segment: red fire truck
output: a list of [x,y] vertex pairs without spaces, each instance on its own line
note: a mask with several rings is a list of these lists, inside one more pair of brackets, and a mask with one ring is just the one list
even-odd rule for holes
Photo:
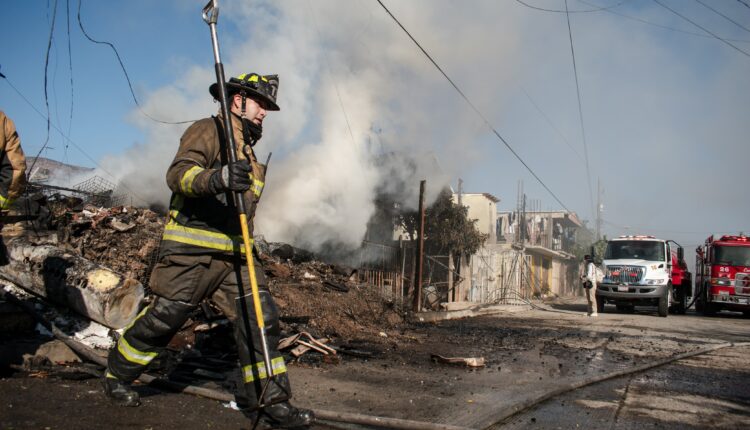
[[700,246],[696,250],[696,270],[695,283],[696,309],[706,315],[712,315],[723,309],[743,312],[746,316],[750,316],[750,238],[744,235],[725,235],[716,240],[712,235]]

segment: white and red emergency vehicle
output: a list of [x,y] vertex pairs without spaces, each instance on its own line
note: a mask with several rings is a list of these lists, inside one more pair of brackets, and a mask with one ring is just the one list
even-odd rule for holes
[[658,239],[653,236],[636,235],[638,236],[623,236],[609,240],[602,263],[603,279],[597,286],[596,296],[598,312],[603,312],[605,304],[614,303],[619,311],[632,311],[636,305],[656,306],[660,316],[666,317],[670,310],[674,313],[684,313],[687,307],[687,299],[692,286],[692,277],[684,260],[684,250],[680,245],[671,240]]
[[746,316],[750,316],[750,238],[744,235],[724,235],[717,239],[712,235],[706,239],[705,243],[696,249],[696,271],[695,282],[696,310],[708,315],[724,310],[738,311],[743,312]]

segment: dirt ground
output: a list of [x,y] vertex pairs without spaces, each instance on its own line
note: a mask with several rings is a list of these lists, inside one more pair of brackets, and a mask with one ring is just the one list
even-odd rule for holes
[[[288,361],[296,405],[320,410],[345,412],[440,423],[473,428],[633,428],[645,425],[661,428],[748,428],[750,421],[750,363],[747,358],[750,348],[729,348],[563,394],[499,423],[502,412],[514,404],[576,381],[724,342],[750,342],[750,321],[731,314],[709,319],[692,314],[659,318],[649,309],[631,314],[606,313],[595,319],[584,317],[584,304],[579,300],[562,300],[529,310],[497,306],[495,314],[433,323],[394,322],[380,334],[365,322],[348,316],[351,326],[342,327],[333,344],[346,345],[374,354],[369,359],[340,354],[334,360],[313,352]],[[98,380],[81,371],[62,373],[57,365],[50,370],[33,372],[13,371],[0,380],[0,428],[122,428],[161,429],[250,428],[243,416],[220,402],[182,394],[166,393],[142,385],[143,406],[130,409],[113,406],[104,398]],[[432,353],[452,357],[484,357],[486,366],[477,370],[437,363],[431,359]],[[395,312],[387,303],[377,308],[370,304],[373,322]],[[310,308],[311,320],[285,317],[292,321],[307,321],[307,325],[327,331],[323,318],[316,324],[313,303]],[[195,380],[194,384],[221,389],[223,383]],[[335,426],[331,422],[315,424],[318,429]],[[276,292],[280,302],[293,298]]]

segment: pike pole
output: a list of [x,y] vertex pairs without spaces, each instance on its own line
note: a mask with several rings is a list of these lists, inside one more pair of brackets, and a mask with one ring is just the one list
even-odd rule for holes
[[[259,409],[265,406],[262,401],[269,383],[275,377],[271,363],[265,325],[260,299],[252,249],[247,223],[247,215],[244,198],[241,192],[233,192],[241,228],[251,287],[252,296],[257,323],[259,330],[263,356],[267,377],[267,381],[258,399]],[[218,0],[210,0],[203,9],[203,19],[209,26],[211,34],[215,65],[215,69],[220,97],[221,110],[223,117],[223,124],[228,148],[227,148],[229,163],[237,162],[237,152],[231,124],[231,119],[223,64],[221,63],[218,39],[216,28],[219,14]],[[242,315],[246,330],[247,336],[250,337],[249,323],[246,308],[244,305]],[[241,277],[238,281],[241,299],[244,295]],[[252,349],[252,342],[248,342],[248,347]],[[248,352],[253,355],[253,350]]]

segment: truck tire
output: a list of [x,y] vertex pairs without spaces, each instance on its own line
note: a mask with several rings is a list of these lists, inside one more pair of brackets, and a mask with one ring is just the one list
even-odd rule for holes
[[702,307],[701,311],[703,316],[714,316],[717,312],[717,307],[713,304],[708,301],[708,289],[706,285],[701,295]]
[[598,296],[596,296],[596,309],[597,313],[602,313],[604,312],[605,304],[604,300],[602,297]]
[[696,289],[695,293],[697,296],[695,303],[695,308],[697,312],[702,314],[705,308],[706,300],[706,295],[707,286],[704,285],[700,290],[699,287],[696,283]]
[[718,311],[717,307],[714,305],[710,303],[705,303],[703,309],[702,314],[705,316],[715,316]]
[[663,296],[659,298],[658,303],[658,315],[661,317],[667,317],[669,312],[670,302],[670,289],[668,288]]
[[676,291],[675,303],[673,304],[672,309],[673,313],[682,315],[686,313],[687,303],[687,288],[683,283]]

